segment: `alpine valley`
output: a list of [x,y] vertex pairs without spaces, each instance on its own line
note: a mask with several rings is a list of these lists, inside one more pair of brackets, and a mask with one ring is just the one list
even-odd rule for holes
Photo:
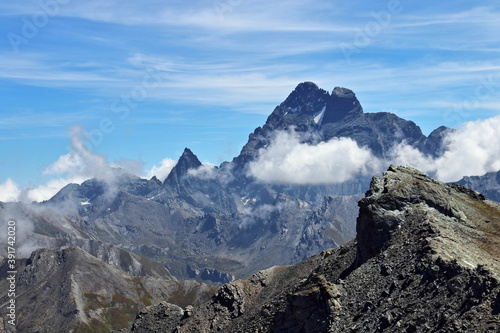
[[[499,330],[500,308],[498,253],[500,214],[496,202],[500,197],[500,178],[497,172],[458,180],[459,185],[449,185],[436,181],[413,169],[392,167],[381,177],[371,178],[388,168],[396,146],[403,144],[429,157],[439,157],[446,149],[445,137],[452,129],[440,126],[426,137],[416,124],[387,112],[365,113],[352,90],[337,87],[330,93],[307,81],[298,85],[285,101],[275,108],[263,126],[255,129],[237,157],[218,166],[203,165],[192,151],[187,147],[166,179],[144,179],[114,168],[112,178],[94,178],[79,184],[69,184],[49,200],[41,203],[0,203],[0,216],[3,224],[12,219],[24,227],[22,250],[27,256],[17,261],[17,332],[106,332],[123,329],[135,332],[320,332],[441,331],[445,332]],[[292,141],[307,147],[323,147],[334,141],[342,143],[348,152],[359,151],[361,162],[354,177],[346,176],[336,163],[347,156],[326,154],[320,158],[338,177],[308,182],[299,171],[291,180],[282,174],[270,178],[266,159],[275,147]],[[0,302],[3,320],[6,321],[7,253],[3,247],[0,254]]]

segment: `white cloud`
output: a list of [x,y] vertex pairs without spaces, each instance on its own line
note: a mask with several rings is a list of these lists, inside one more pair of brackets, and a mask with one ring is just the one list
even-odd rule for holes
[[106,157],[95,153],[89,150],[85,145],[85,137],[83,130],[80,126],[75,126],[69,129],[71,137],[71,143],[72,149],[68,154],[60,156],[58,160],[46,168],[43,172],[44,174],[55,175],[67,175],[71,178],[78,176],[78,177],[91,178],[95,177],[101,180],[106,181],[114,179],[116,176],[117,172],[116,168],[108,164]]
[[59,177],[50,181],[46,184],[35,189],[30,197],[38,201],[43,198],[48,199],[64,186],[71,182],[80,183],[86,179],[95,178],[106,183],[107,187],[107,195],[111,197],[118,191],[117,184],[118,178],[123,175],[133,175],[137,176],[142,173],[142,163],[126,159],[119,160],[114,163],[110,164],[105,156],[93,152],[86,147],[84,131],[80,126],[75,126],[69,129],[71,136],[71,143],[72,149],[68,154],[60,156],[58,160],[44,170],[44,174],[55,175]]
[[36,187],[27,187],[20,190],[15,182],[8,178],[4,184],[0,184],[0,201],[35,201],[40,202],[49,199],[65,186],[71,183],[80,184],[86,180],[91,178],[95,178],[102,181],[107,185],[106,190],[106,195],[112,197],[118,190],[117,182],[119,177],[123,175],[133,175],[137,176],[142,173],[143,164],[137,161],[125,159],[119,160],[109,164],[106,157],[93,152],[86,147],[85,142],[85,136],[82,128],[78,126],[73,126],[69,131],[71,138],[71,144],[72,148],[70,152],[61,156],[44,170],[42,174],[53,176],[49,181]]
[[407,144],[405,141],[399,144],[394,146],[389,154],[390,156],[387,164],[410,166],[419,170],[422,172],[430,174],[434,173],[436,170],[436,165],[435,160],[431,157],[424,154],[416,148]]
[[24,194],[29,201],[41,202],[49,199],[59,192],[62,188],[71,183],[80,184],[89,178],[78,176],[74,176],[69,178],[57,178],[49,180],[47,183],[33,188],[28,188],[24,190],[25,192]]
[[301,142],[300,135],[293,131],[282,131],[277,133],[268,147],[260,149],[258,158],[249,164],[249,174],[261,182],[268,183],[307,184],[329,184],[345,182],[360,174],[371,174],[380,167],[378,159],[374,157],[369,149],[364,147],[359,147],[355,141],[349,138],[334,138],[327,142],[321,142],[316,145]]
[[164,158],[161,162],[159,166],[154,165],[151,169],[146,172],[146,178],[150,179],[154,176],[156,176],[159,180],[163,181],[166,179],[170,172],[177,163],[177,160],[173,160],[169,158]]
[[450,132],[446,137],[445,142],[447,149],[445,153],[436,161],[437,171],[437,178],[446,181],[456,181],[466,175],[482,175],[487,172],[500,170],[500,116],[496,116],[485,120],[481,120],[467,123],[454,132]]
[[382,161],[375,157],[368,148],[360,147],[351,138],[335,138],[327,142],[322,142],[316,145],[301,143],[299,134],[293,132],[279,132],[268,147],[261,149],[258,158],[249,165],[249,174],[261,182],[272,183],[303,184],[322,184],[341,183],[347,181],[360,174],[374,174],[385,168],[390,164],[411,166],[444,182],[459,181],[463,176],[482,175],[488,172],[500,171],[500,115],[484,120],[480,120],[466,123],[455,131],[450,131],[445,135],[443,143],[444,152],[437,158],[425,155],[417,149],[403,142],[394,146],[386,161]]
[[18,200],[19,196],[21,193],[21,191],[18,186],[12,179],[8,178],[3,184],[0,184],[0,201],[3,202],[14,202]]
[[215,167],[215,165],[211,163],[207,162],[205,162],[199,167],[195,169],[189,169],[188,171],[188,175],[205,180],[214,179],[217,175]]
[[445,152],[436,159],[426,156],[416,149],[403,143],[393,148],[392,159],[392,164],[409,165],[429,174],[442,181],[450,182],[460,180],[463,176],[483,175],[488,172],[500,171],[500,116],[496,116],[485,120],[480,120],[466,123],[457,130],[448,132],[444,139]]

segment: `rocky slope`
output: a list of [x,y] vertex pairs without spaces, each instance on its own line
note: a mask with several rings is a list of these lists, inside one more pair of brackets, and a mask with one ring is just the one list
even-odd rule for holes
[[448,185],[432,179],[411,168],[403,167],[392,167],[381,177],[374,177],[366,196],[360,201],[356,240],[335,249],[327,250],[296,265],[276,267],[257,273],[248,280],[240,280],[224,285],[209,302],[185,311],[165,303],[147,308],[140,313],[129,331],[136,332],[390,332],[499,332],[500,326],[500,206],[481,195],[460,185]]
[[[21,332],[104,332],[129,326],[139,309],[164,300],[184,306],[208,299],[212,294],[215,288],[192,281],[181,282],[148,276],[132,277],[92,256],[79,248],[68,248],[60,251],[41,249],[34,252],[29,259],[19,260],[17,264],[16,285],[16,307],[17,325],[15,329],[10,325],[5,326],[8,332],[14,331]],[[8,290],[6,277],[8,269],[5,258],[0,259],[0,290]],[[7,295],[2,292],[0,299],[2,318],[5,318]]]

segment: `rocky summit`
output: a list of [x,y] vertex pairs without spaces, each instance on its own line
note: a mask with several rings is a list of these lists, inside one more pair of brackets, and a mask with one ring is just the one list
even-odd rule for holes
[[380,177],[374,177],[369,190],[359,204],[356,239],[338,248],[325,251],[294,266],[280,266],[261,271],[247,280],[239,280],[225,285],[218,290],[211,300],[194,308],[181,309],[166,303],[144,308],[128,332],[383,332],[499,332],[500,326],[500,205],[461,185],[450,185],[434,180],[410,167],[391,167]]

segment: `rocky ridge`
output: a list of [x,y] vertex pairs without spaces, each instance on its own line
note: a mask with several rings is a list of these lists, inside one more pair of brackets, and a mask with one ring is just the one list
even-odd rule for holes
[[[459,185],[448,185],[432,179],[414,169],[406,167],[391,167],[380,177],[374,177],[369,190],[359,204],[360,212],[357,222],[357,239],[338,248],[325,251],[296,265],[276,267],[258,273],[247,280],[240,280],[224,285],[209,302],[183,312],[176,310],[175,314],[164,319],[156,315],[160,309],[156,306],[146,308],[137,318],[129,332],[149,332],[148,327],[158,327],[158,332],[383,332],[498,332],[500,326],[500,206],[476,192]],[[166,319],[166,326],[160,325]]]
[[[57,204],[35,206],[21,203],[10,203],[5,206],[3,211],[0,210],[0,219],[4,220],[15,216],[17,221],[22,224],[21,229],[26,233],[25,229],[33,228],[33,233],[22,235],[22,243],[18,251],[18,257],[29,257],[32,251],[37,248],[62,249],[69,247],[79,247],[100,260],[132,276],[151,276],[175,280],[171,273],[159,262],[134,253],[116,245],[98,240],[96,235],[92,235],[91,229],[84,227],[88,224],[75,214],[66,215]],[[86,188],[88,184],[83,183],[81,187]],[[6,249],[1,248],[0,255]]]

